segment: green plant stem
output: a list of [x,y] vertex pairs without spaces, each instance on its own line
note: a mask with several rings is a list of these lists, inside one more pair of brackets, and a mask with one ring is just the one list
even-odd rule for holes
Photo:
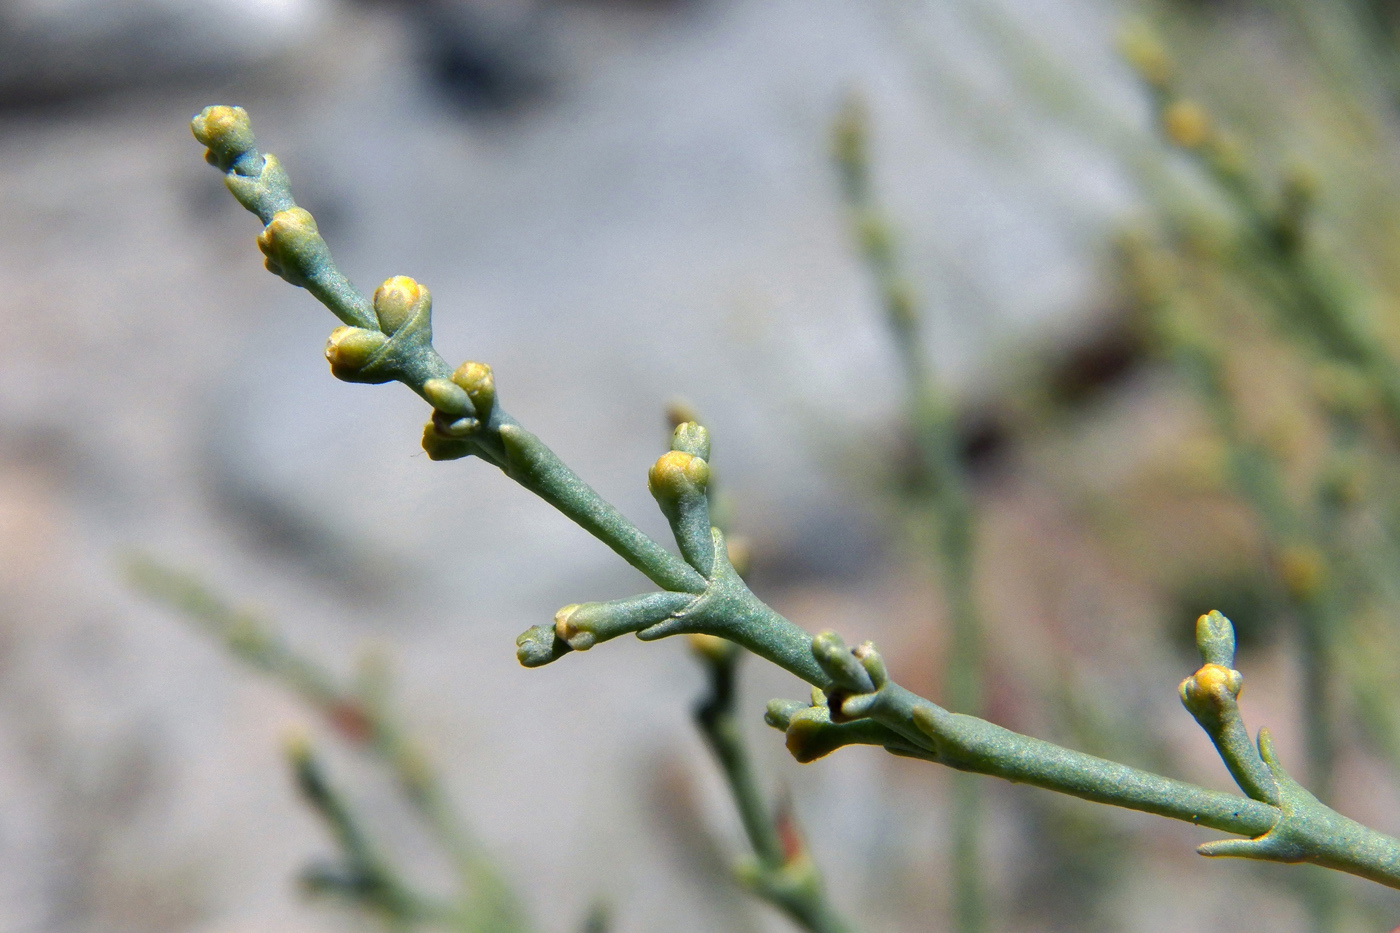
[[[1203,404],[1226,448],[1231,482],[1258,518],[1277,574],[1286,577],[1290,574],[1316,579],[1283,579],[1280,587],[1295,617],[1302,686],[1301,712],[1309,786],[1320,800],[1330,800],[1337,749],[1335,735],[1337,724],[1333,691],[1335,672],[1332,657],[1346,621],[1325,547],[1309,522],[1290,502],[1274,459],[1246,437],[1239,424],[1234,401],[1227,387],[1224,360],[1205,335],[1185,322],[1170,290],[1159,282],[1145,289],[1155,321],[1176,365]],[[1330,879],[1320,878],[1306,882],[1300,890],[1314,930],[1323,933],[1337,928],[1337,900]],[[1241,786],[1254,796],[1261,795],[1258,771],[1268,772],[1258,760],[1252,777],[1242,771],[1240,750],[1242,725],[1236,725],[1225,745],[1213,734],[1223,758]],[[1151,277],[1138,273],[1140,283],[1148,283]]]
[[[1242,233],[1239,267],[1286,315],[1283,323],[1309,337],[1326,356],[1356,366],[1372,384],[1394,435],[1400,436],[1400,366],[1377,331],[1374,321],[1351,295],[1336,272],[1305,250],[1306,240],[1295,218],[1272,208],[1244,168],[1239,153],[1207,125],[1202,141],[1181,145],[1234,210]],[[1165,115],[1169,106],[1182,100],[1171,78],[1149,85],[1161,115]]]
[[1345,623],[1331,582],[1323,551],[1307,528],[1307,523],[1290,504],[1275,466],[1268,454],[1246,440],[1236,420],[1233,403],[1225,388],[1219,359],[1200,347],[1183,346],[1178,351],[1182,366],[1193,380],[1227,446],[1234,482],[1263,524],[1276,566],[1292,552],[1320,562],[1316,573],[1325,578],[1313,585],[1284,583],[1283,589],[1299,621],[1297,632],[1302,670],[1302,709],[1309,782],[1315,793],[1324,800],[1329,797],[1336,751],[1332,692],[1331,641]]
[[303,874],[304,884],[312,891],[341,897],[374,910],[395,927],[407,929],[421,923],[447,925],[455,919],[456,909],[412,889],[377,850],[342,796],[326,778],[323,767],[307,744],[300,741],[288,750],[298,788],[309,805],[321,816],[343,853],[341,863],[312,867]]
[[[237,659],[282,685],[324,716],[344,739],[380,760],[393,774],[400,792],[450,859],[464,885],[455,914],[455,925],[465,930],[509,933],[525,929],[524,918],[512,892],[473,840],[461,817],[449,800],[434,769],[384,702],[341,684],[329,670],[291,648],[270,625],[228,604],[197,578],[140,556],[129,559],[127,573],[133,584],[147,596],[166,604],[225,644]],[[324,793],[305,795],[319,809],[323,798],[328,808],[322,813],[354,865],[368,844],[344,798],[330,791],[318,762],[312,761],[301,781],[304,792],[307,785],[325,787]],[[391,888],[406,888],[377,854],[371,861],[382,874],[395,880]]]
[[[869,170],[868,129],[863,107],[851,99],[836,120],[834,150],[853,232],[875,286],[900,364],[918,457],[918,505],[933,538],[951,632],[944,670],[948,702],[953,708],[975,715],[982,707],[982,626],[974,592],[974,518],[966,476],[960,460],[954,407],[937,379],[923,342],[920,312],[911,286],[898,267],[893,229],[874,196]],[[979,852],[982,808],[979,784],[966,776],[954,775],[950,795],[952,889],[954,928],[962,933],[976,933],[986,928],[986,909]]]
[[501,425],[516,432],[504,469],[509,476],[543,499],[608,546],[656,584],[668,590],[698,593],[704,589],[704,580],[700,573],[646,535],[586,483],[545,445],[502,412]]
[[801,843],[790,816],[785,817],[786,833],[780,832],[778,817],[771,811],[758,785],[735,711],[737,666],[743,654],[729,645],[707,652],[704,657],[710,690],[694,710],[694,718],[723,773],[754,855],[752,863],[741,867],[740,876],[751,890],[783,911],[799,926],[814,933],[850,933],[852,927],[830,906],[819,871]]
[[1279,585],[1297,620],[1297,638],[1302,671],[1302,711],[1310,786],[1324,801],[1329,797],[1336,752],[1332,657],[1334,641],[1346,625],[1326,548],[1312,528],[1312,523],[1291,504],[1274,459],[1244,435],[1228,388],[1223,359],[1202,330],[1187,321],[1164,277],[1138,269],[1135,274],[1158,331],[1176,366],[1201,401],[1225,447],[1231,483],[1258,518],[1275,569],[1284,578]]
[[[880,744],[891,751],[1099,802],[1174,818],[1252,838],[1211,843],[1204,854],[1290,862],[1310,862],[1400,888],[1400,840],[1364,827],[1331,810],[1290,779],[1278,763],[1266,734],[1260,734],[1260,753],[1280,788],[1279,805],[1206,789],[1020,735],[973,716],[949,712],[891,682],[872,645],[849,651],[832,632],[813,637],[757,599],[730,566],[721,533],[713,531],[713,571],[699,593],[683,588],[690,598],[661,618],[651,603],[591,604],[597,612],[616,611],[609,638],[630,629],[645,641],[676,634],[708,634],[733,641],[819,688],[818,704],[770,704],[768,720],[786,731],[789,750],[809,760],[844,744]],[[472,403],[448,386],[423,378],[433,357],[426,292],[391,279],[377,292],[374,307],[381,330],[332,338],[332,371],[353,381],[404,381],[435,405],[436,413],[423,442],[431,457],[445,459],[475,454],[497,464],[548,499],[567,504],[566,514],[599,514],[586,507],[597,495],[565,468],[530,470],[529,463],[558,463],[535,448],[544,444],[502,418],[478,382],[462,377],[478,394]],[[308,218],[274,216],[264,232],[270,259],[294,285],[308,279],[330,260],[328,250],[304,245]],[[194,121],[195,135],[210,148],[210,160],[228,173],[256,150],[245,113],[231,108],[209,108]],[[576,649],[568,642],[570,616],[563,611],[552,628],[527,632],[518,642],[524,662],[542,665]],[[648,564],[655,545],[613,510],[606,512],[610,545],[636,566]],[[284,174],[267,182],[268,190],[290,204]],[[597,642],[586,630],[582,648]]]

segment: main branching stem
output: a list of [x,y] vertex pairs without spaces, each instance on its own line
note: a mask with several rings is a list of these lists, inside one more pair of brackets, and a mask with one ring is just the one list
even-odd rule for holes
[[[801,760],[811,760],[846,744],[879,745],[900,754],[1121,807],[1153,813],[1249,837],[1209,844],[1203,852],[1286,862],[1308,861],[1400,888],[1400,841],[1362,826],[1326,807],[1286,775],[1261,731],[1257,755],[1274,782],[1265,800],[1219,793],[1024,736],[970,715],[951,713],[891,682],[877,651],[868,642],[850,651],[833,632],[814,637],[757,599],[729,564],[723,537],[714,529],[705,541],[691,511],[705,494],[708,447],[678,431],[672,450],[654,465],[648,482],[680,543],[689,571],[609,506],[535,438],[501,412],[489,367],[468,362],[444,379],[443,366],[431,346],[430,297],[418,283],[401,277],[388,280],[375,294],[373,323],[358,313],[363,300],[329,288],[315,293],[339,314],[349,303],[357,323],[334,332],[326,354],[337,377],[358,382],[404,381],[435,408],[423,444],[433,460],[476,455],[496,464],[600,537],[667,591],[621,600],[564,607],[551,625],[534,628],[519,638],[518,656],[535,667],[629,631],[648,641],[674,634],[705,634],[733,641],[817,687],[812,704],[774,701],[767,720],[786,731],[788,748]],[[285,174],[258,153],[244,112],[237,108],[208,108],[194,122],[195,135],[210,148],[209,160],[224,170],[232,190],[267,224],[260,241],[272,269],[295,284],[340,280],[310,217],[292,202]],[[1230,624],[1219,616],[1197,633],[1206,664],[1182,686],[1183,701],[1211,735],[1238,691]]]

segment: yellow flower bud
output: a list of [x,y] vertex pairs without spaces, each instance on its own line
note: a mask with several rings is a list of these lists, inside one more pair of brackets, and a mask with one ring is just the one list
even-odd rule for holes
[[809,763],[831,752],[831,747],[820,740],[825,723],[817,716],[807,713],[794,716],[786,729],[785,742],[786,748],[799,763]]
[[373,302],[375,312],[384,333],[390,336],[396,332],[415,315],[430,305],[430,293],[412,278],[405,276],[394,276],[384,282],[375,292]]
[[658,459],[648,472],[648,487],[657,499],[675,499],[688,492],[698,490],[703,492],[709,477],[709,467],[705,460],[682,451],[670,451]]
[[255,148],[255,141],[247,112],[242,107],[230,106],[209,106],[191,120],[191,130],[198,141],[210,150],[206,157],[211,163],[223,168],[247,151]]
[[1203,108],[1195,102],[1185,99],[1180,99],[1169,105],[1162,113],[1162,125],[1169,140],[1175,145],[1188,149],[1198,148],[1208,140],[1211,130],[1209,117]]
[[473,452],[470,443],[461,439],[445,436],[434,421],[429,421],[424,427],[422,446],[430,460],[439,461],[457,459],[468,456]]
[[570,604],[557,611],[554,618],[556,634],[560,640],[568,642],[579,634],[579,629],[571,621],[573,614],[580,608],[580,604]]
[[361,371],[385,346],[387,339],[383,334],[367,329],[344,326],[335,329],[328,339],[325,354],[334,376],[347,381],[359,381],[358,377]]
[[1205,664],[1195,675],[1196,686],[1204,692],[1214,692],[1223,689],[1234,694],[1239,688],[1241,679],[1238,672],[1217,664]]
[[494,403],[495,388],[493,372],[489,365],[473,361],[466,361],[452,374],[452,381],[466,392],[476,410],[477,416],[484,421],[488,418]]
[[266,257],[265,264],[269,271],[281,275],[290,270],[298,275],[304,275],[309,272],[307,259],[311,258],[310,252],[319,248],[322,243],[314,217],[307,211],[298,206],[276,213],[257,238],[258,247]]
[[473,409],[467,393],[451,379],[429,379],[423,386],[423,395],[435,409],[446,414],[460,416],[472,413]]
[[1192,712],[1209,707],[1221,707],[1225,702],[1226,693],[1231,698],[1237,697],[1242,689],[1242,676],[1238,671],[1213,663],[1207,663],[1196,672],[1181,683],[1179,690],[1182,701]]

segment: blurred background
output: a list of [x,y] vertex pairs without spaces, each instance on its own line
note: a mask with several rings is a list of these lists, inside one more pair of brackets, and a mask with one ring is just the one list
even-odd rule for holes
[[[425,406],[408,392],[343,384],[328,376],[321,349],[334,321],[309,296],[261,270],[256,221],[230,198],[187,127],[206,103],[242,104],[351,279],[364,289],[403,273],[431,288],[442,354],[490,362],[503,404],[645,530],[666,540],[644,473],[668,441],[667,405],[684,399],[710,427],[728,527],[748,542],[754,591],[806,628],[877,641],[899,681],[938,700],[948,643],[939,574],[926,537],[900,348],[858,244],[830,141],[841,108],[862,101],[875,197],[923,321],[917,337],[945,394],[978,522],[974,587],[983,620],[985,715],[1011,728],[1225,790],[1230,780],[1175,694],[1195,666],[1192,620],[1218,607],[1240,627],[1247,721],[1274,729],[1283,759],[1304,774],[1310,606],[1330,586],[1330,788],[1344,813],[1387,831],[1400,829],[1395,720],[1395,446],[1386,369],[1400,306],[1400,67],[1390,3],[1233,0],[906,3],[704,0],[8,0],[0,15],[0,720],[0,931],[327,931],[379,929],[372,916],[299,889],[298,873],[336,846],[297,794],[282,750],[288,730],[304,730],[381,844],[429,889],[451,887],[447,869],[343,717],[326,716],[128,581],[122,566],[136,552],[189,572],[341,678],[379,683],[536,930],[576,930],[603,904],[616,931],[788,930],[788,922],[734,885],[728,863],[745,848],[736,815],[689,715],[705,677],[684,643],[621,640],[534,672],[517,664],[512,639],[568,603],[632,595],[643,581],[610,552],[482,462],[430,463],[418,447]],[[1202,860],[1192,849],[1216,833],[985,780],[983,862],[995,930],[1317,929],[1298,890],[1311,869]],[[793,678],[754,662],[743,667],[741,711],[765,789],[785,789],[835,903],[862,931],[949,930],[947,773],[862,747],[801,767],[761,720],[767,699],[807,695]],[[1329,929],[1387,929],[1400,921],[1394,893],[1343,878],[1346,908]],[[1282,520],[1236,480],[1256,453],[1284,496]],[[1291,308],[1317,289],[1316,334]],[[1310,231],[1301,253],[1284,222]]]

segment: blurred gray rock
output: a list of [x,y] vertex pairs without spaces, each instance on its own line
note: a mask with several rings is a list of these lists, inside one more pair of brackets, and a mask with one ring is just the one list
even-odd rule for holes
[[327,0],[9,0],[0,7],[0,104],[40,103],[92,92],[108,92],[199,76],[225,75],[270,59],[306,40],[327,15]]

